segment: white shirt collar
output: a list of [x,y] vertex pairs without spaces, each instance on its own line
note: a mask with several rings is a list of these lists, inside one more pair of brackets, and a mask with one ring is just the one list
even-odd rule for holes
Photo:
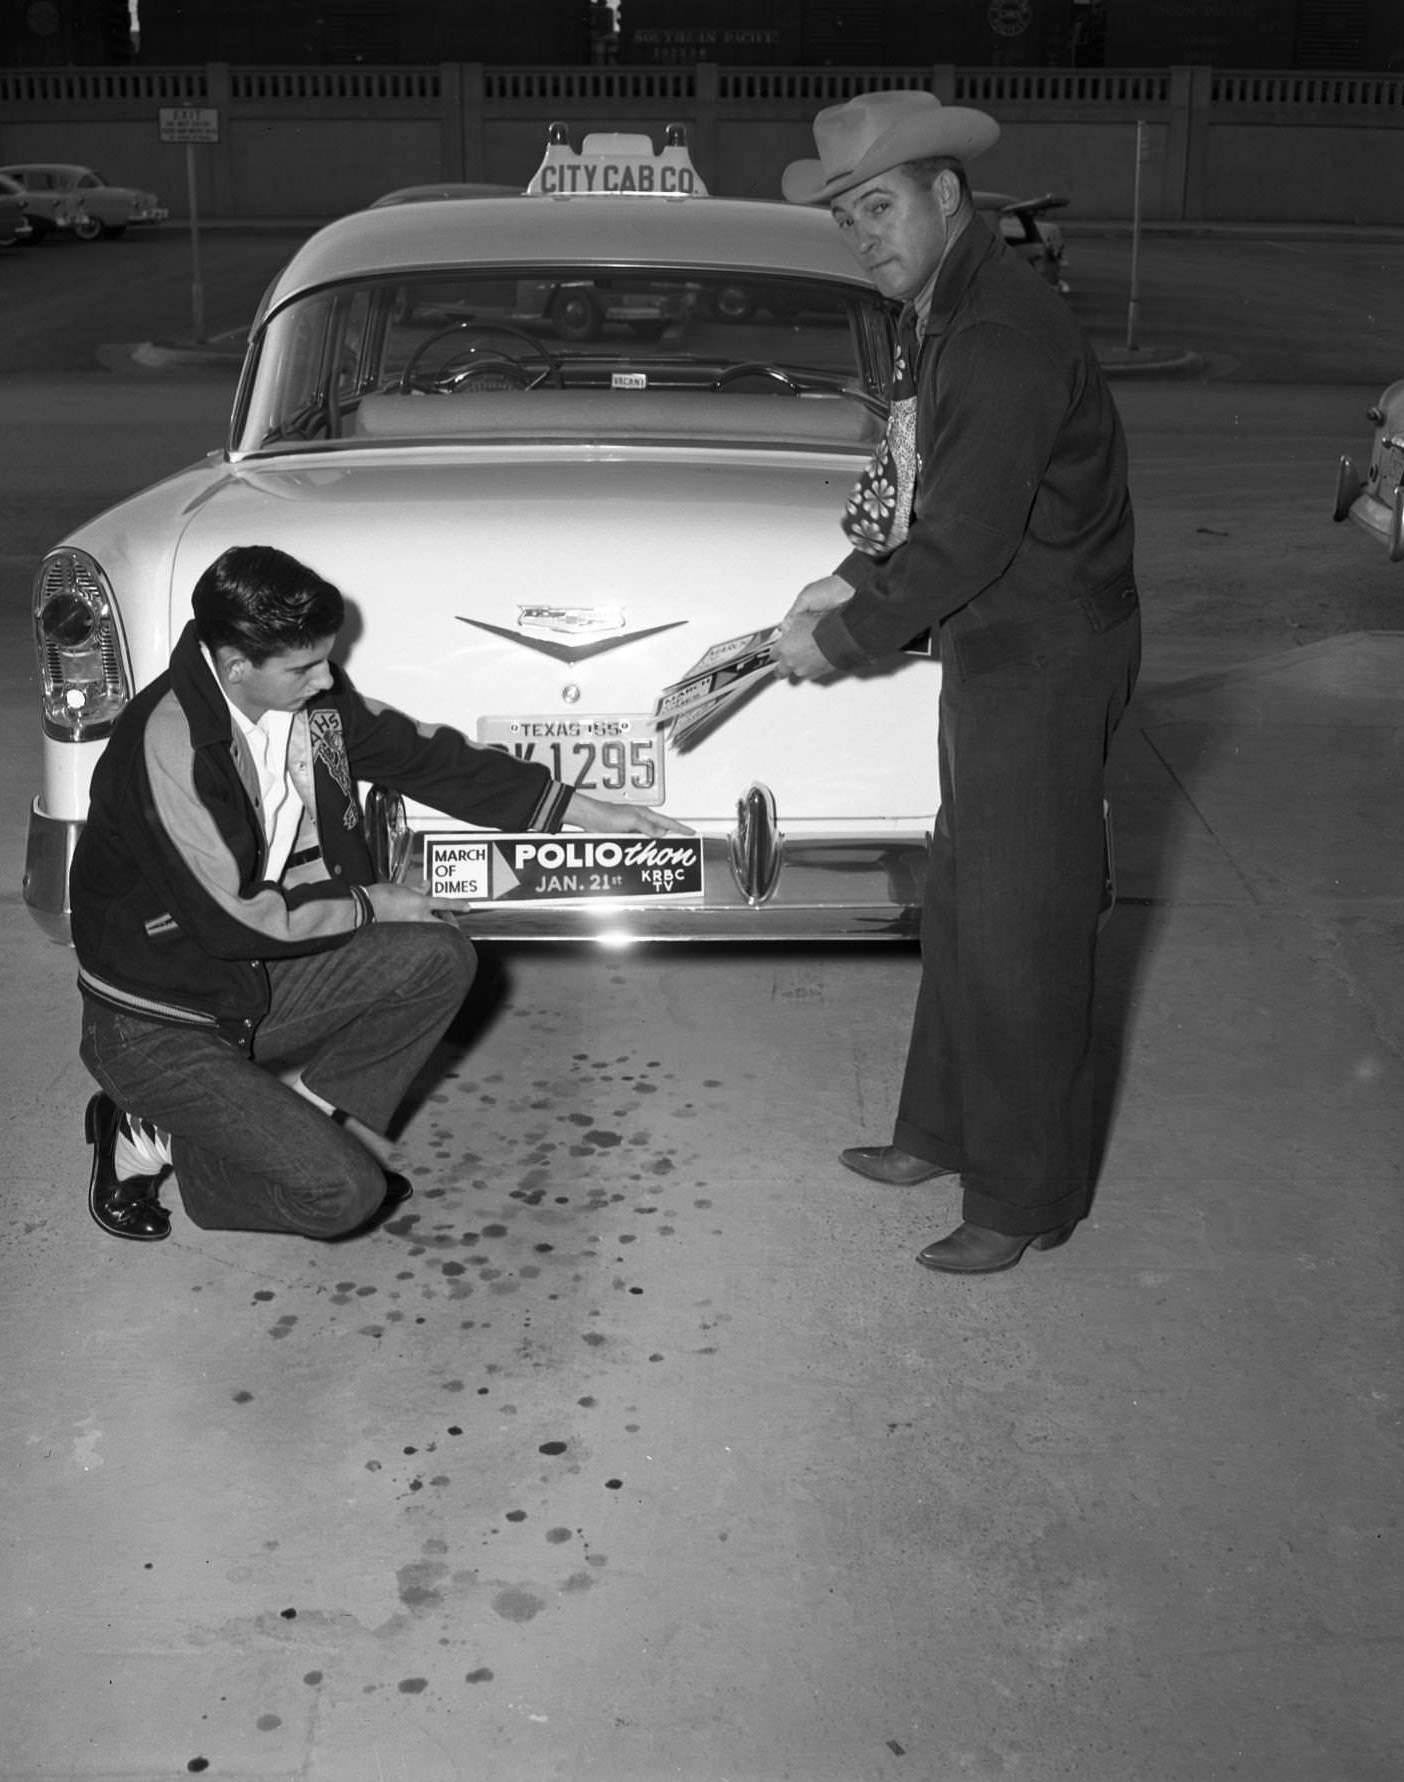
[[260,817],[267,849],[264,877],[276,883],[292,850],[303,813],[303,805],[288,770],[289,742],[296,713],[268,710],[256,721],[249,718],[229,697],[218,674],[212,654],[202,643],[200,648],[243,739],[257,776],[260,804]]

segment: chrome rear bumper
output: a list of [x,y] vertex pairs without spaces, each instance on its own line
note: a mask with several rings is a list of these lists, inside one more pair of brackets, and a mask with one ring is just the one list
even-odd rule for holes
[[[927,847],[925,839],[879,842],[837,838],[782,841],[772,893],[763,900],[747,898],[735,870],[739,836],[703,838],[705,897],[691,901],[605,899],[577,904],[482,903],[454,916],[472,938],[529,942],[588,942],[619,947],[646,941],[709,942],[759,941],[763,942],[912,941],[918,936]],[[418,837],[404,879],[413,886],[422,882],[422,843]]]
[[[877,835],[783,835],[774,796],[766,785],[755,782],[737,802],[735,827],[727,834],[702,837],[704,894],[698,899],[610,898],[571,902],[485,902],[454,913],[454,919],[475,938],[523,941],[584,941],[620,947],[638,941],[837,941],[912,940],[918,935],[929,835],[923,831]],[[379,875],[424,889],[424,834],[409,830],[400,798],[383,787],[371,787],[366,799],[367,836]]]
[[[482,904],[454,917],[469,934],[486,939],[625,945],[635,941],[907,941],[918,936],[927,839],[782,838],[775,821],[773,803],[763,788],[752,788],[738,807],[737,827],[730,835],[703,838],[705,899],[693,902],[603,900],[584,904]],[[70,939],[68,877],[82,823],[48,817],[35,800],[30,813],[22,894],[31,913],[50,939],[65,945]],[[397,854],[395,877],[413,886],[423,885],[423,837],[415,834]]]
[[77,842],[83,826],[81,822],[53,818],[42,811],[37,798],[32,803],[26,840],[26,853],[22,884],[22,899],[39,925],[51,939],[66,945],[70,938],[69,872]]

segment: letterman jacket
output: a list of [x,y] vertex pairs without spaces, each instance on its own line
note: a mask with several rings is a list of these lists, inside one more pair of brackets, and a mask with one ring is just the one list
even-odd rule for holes
[[375,882],[356,783],[382,783],[456,819],[509,831],[560,828],[571,793],[542,767],[471,743],[453,728],[426,726],[360,695],[334,664],[334,686],[295,716],[288,753],[311,763],[311,788],[298,847],[313,824],[325,875],[300,884],[272,884],[264,878],[266,852],[256,771],[190,623],[175,645],[168,670],[138,694],[122,714],[93,773],[88,819],[76,848],[70,876],[72,932],[83,993],[143,1018],[217,1027],[246,1045],[269,1003],[265,961],[334,949],[374,918],[365,887]]

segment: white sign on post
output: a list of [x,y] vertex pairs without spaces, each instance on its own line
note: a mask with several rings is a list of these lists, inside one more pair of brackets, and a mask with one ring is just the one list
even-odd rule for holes
[[185,149],[192,266],[192,316],[194,340],[198,343],[203,342],[205,335],[203,284],[201,279],[197,190],[194,144],[216,144],[219,139],[219,113],[217,108],[159,107],[160,140],[164,143],[184,143]]
[[216,143],[219,139],[219,113],[217,108],[174,107],[159,109],[160,141],[176,143]]

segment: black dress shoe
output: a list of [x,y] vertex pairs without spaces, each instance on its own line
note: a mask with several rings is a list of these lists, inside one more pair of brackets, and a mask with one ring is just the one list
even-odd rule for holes
[[840,1152],[840,1161],[848,1168],[869,1179],[890,1185],[904,1186],[916,1185],[941,1176],[958,1173],[911,1154],[894,1145],[871,1147],[855,1147]]
[[385,1170],[386,1190],[382,1211],[389,1211],[411,1198],[413,1194],[413,1187],[409,1180],[400,1174]]
[[981,1274],[1001,1271],[1015,1266],[1029,1247],[1042,1251],[1054,1248],[1068,1240],[1074,1229],[1074,1223],[1040,1234],[1011,1236],[965,1222],[943,1239],[928,1245],[916,1258],[922,1266],[942,1272],[957,1274]]
[[110,1235],[141,1241],[158,1241],[170,1234],[170,1216],[157,1197],[158,1174],[119,1179],[115,1173],[114,1150],[125,1116],[104,1092],[92,1097],[85,1112],[85,1134],[93,1150],[88,1206],[95,1222]]

